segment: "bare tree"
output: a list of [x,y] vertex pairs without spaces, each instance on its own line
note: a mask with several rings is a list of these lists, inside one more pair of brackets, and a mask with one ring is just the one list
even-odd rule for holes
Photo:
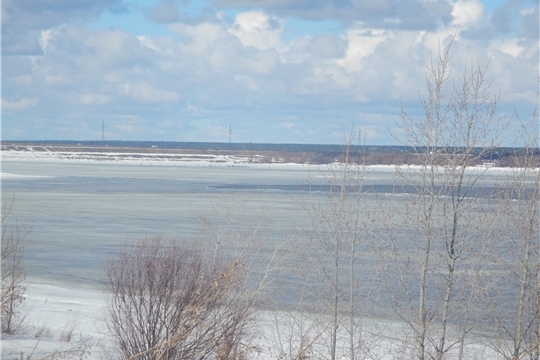
[[252,201],[249,197],[243,198],[236,197],[231,199],[223,198],[212,204],[212,212],[199,216],[202,232],[201,243],[205,245],[214,260],[225,254],[228,258],[240,263],[248,275],[250,296],[253,300],[257,300],[274,280],[277,275],[283,271],[283,263],[290,253],[284,249],[288,234],[278,233],[273,229],[272,235],[266,226],[267,214],[269,210],[264,202]]
[[412,117],[402,108],[400,125],[406,137],[406,144],[412,147],[420,165],[400,167],[398,171],[399,181],[412,187],[410,198],[394,209],[396,215],[386,235],[389,247],[380,253],[391,256],[387,261],[387,285],[398,315],[408,327],[414,339],[411,344],[420,360],[430,358],[441,360],[459,344],[457,357],[462,359],[465,339],[474,326],[471,317],[476,314],[471,307],[477,304],[477,288],[485,261],[481,261],[491,246],[490,223],[494,221],[483,209],[482,200],[488,196],[479,185],[487,169],[476,167],[487,152],[498,145],[502,119],[496,115],[498,96],[490,93],[490,84],[486,80],[486,68],[474,63],[467,64],[462,73],[452,80],[450,45],[439,52],[437,60],[428,67],[426,78],[427,94],[419,97],[424,117]]
[[[295,360],[325,358],[321,355],[319,345],[322,337],[327,331],[329,326],[328,322],[324,322],[322,316],[311,309],[308,305],[309,301],[304,298],[304,291],[301,289],[295,289],[296,302],[294,305],[290,304],[290,291],[287,291],[291,281],[289,277],[286,286],[275,286],[276,293],[270,296],[274,303],[275,309],[268,311],[269,317],[261,323],[264,327],[264,337],[270,348],[270,356],[282,360]],[[282,292],[286,294],[285,299],[286,304],[282,304],[281,299],[283,296]],[[302,286],[295,282],[296,287]],[[287,277],[295,273],[288,273]]]
[[24,281],[26,277],[26,270],[24,266],[23,260],[25,245],[25,240],[31,229],[27,229],[23,228],[17,224],[9,224],[8,220],[13,204],[13,200],[3,205],[2,210],[1,225],[2,229],[1,242],[1,268],[2,278],[1,289],[2,313],[1,317],[2,325],[2,333],[12,333],[17,330],[20,325],[21,306],[25,298],[25,290]]
[[112,340],[111,358],[126,359],[199,359],[212,358],[219,359],[242,358],[248,346],[244,343],[251,307],[246,304],[241,293],[245,275],[236,262],[228,263],[223,259],[208,259],[197,245],[174,240],[165,241],[158,237],[141,239],[133,245],[124,247],[105,263],[106,309],[105,323]]
[[369,305],[371,282],[367,280],[367,263],[361,256],[367,252],[370,226],[374,211],[373,202],[366,201],[366,189],[363,182],[366,172],[364,163],[357,164],[351,163],[350,149],[356,134],[352,131],[345,139],[343,155],[339,163],[331,166],[327,172],[323,174],[327,187],[326,197],[322,199],[312,190],[307,198],[302,200],[302,204],[311,221],[311,228],[307,232],[310,240],[302,250],[309,268],[303,268],[306,288],[310,290],[306,299],[319,305],[315,310],[323,315],[318,320],[321,336],[315,335],[319,343],[325,341],[328,347],[328,353],[324,357],[335,359],[345,355],[351,359],[368,354],[359,354],[365,349],[360,342],[362,338],[361,319]]
[[509,174],[500,204],[501,223],[499,236],[502,240],[500,245],[501,251],[500,259],[502,274],[499,278],[498,292],[491,294],[492,319],[498,331],[498,335],[492,345],[504,358],[514,360],[526,358],[536,359],[540,357],[540,220],[540,134],[537,109],[535,109],[531,121],[523,124],[517,139],[523,141],[523,146],[514,150],[514,165]]

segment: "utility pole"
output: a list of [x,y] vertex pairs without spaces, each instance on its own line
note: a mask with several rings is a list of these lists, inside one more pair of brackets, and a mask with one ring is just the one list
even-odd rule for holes
[[231,123],[229,126],[229,148],[231,148],[231,144],[232,132]]
[[104,120],[102,120],[102,132],[101,141],[101,145],[105,144],[104,143]]

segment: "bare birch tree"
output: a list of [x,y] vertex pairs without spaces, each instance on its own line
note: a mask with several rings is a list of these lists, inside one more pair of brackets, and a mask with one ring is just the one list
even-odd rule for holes
[[540,282],[540,175],[540,138],[538,116],[538,109],[534,110],[531,121],[523,124],[517,139],[523,141],[523,147],[517,148],[514,154],[514,165],[508,177],[499,209],[501,214],[500,235],[501,242],[500,247],[501,274],[496,292],[492,291],[491,298],[492,319],[497,329],[498,335],[492,345],[503,358],[514,360],[528,358],[537,360],[540,356]]
[[486,79],[486,68],[472,62],[466,65],[462,73],[453,78],[451,67],[450,45],[439,51],[437,61],[428,66],[426,78],[427,94],[419,96],[424,117],[412,117],[402,108],[400,125],[406,137],[406,145],[411,146],[420,166],[402,166],[398,171],[399,181],[412,187],[410,198],[399,204],[402,211],[396,208],[396,215],[387,235],[389,247],[383,254],[387,255],[387,287],[398,314],[412,333],[411,345],[420,360],[430,358],[441,360],[460,343],[457,358],[463,358],[463,345],[467,335],[475,326],[470,318],[474,313],[471,308],[475,303],[476,289],[470,285],[478,283],[482,264],[480,260],[490,246],[489,221],[480,200],[484,198],[480,184],[486,170],[476,167],[487,153],[498,145],[502,119],[496,115],[498,95],[490,93],[490,84]]
[[367,349],[361,345],[362,336],[361,321],[364,312],[369,306],[369,294],[372,283],[367,281],[368,244],[370,224],[374,210],[373,204],[366,201],[366,189],[363,184],[366,171],[364,164],[352,164],[350,150],[355,137],[352,131],[344,142],[344,151],[340,163],[331,166],[329,172],[323,174],[327,189],[324,201],[315,196],[314,188],[307,199],[303,199],[302,204],[311,220],[311,228],[308,232],[309,240],[307,245],[303,250],[308,267],[305,271],[306,286],[310,294],[307,298],[319,305],[316,309],[327,321],[318,318],[320,329],[320,342],[326,342],[329,354],[323,357],[334,359],[343,356],[354,359],[360,356]]

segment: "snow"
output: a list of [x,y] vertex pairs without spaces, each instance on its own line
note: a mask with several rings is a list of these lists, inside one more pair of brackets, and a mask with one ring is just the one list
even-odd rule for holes
[[[98,359],[101,352],[99,344],[103,341],[104,337],[99,319],[103,306],[102,296],[98,291],[90,289],[81,290],[69,289],[52,285],[27,283],[26,288],[26,299],[23,305],[22,314],[24,318],[21,329],[14,335],[2,335],[2,359],[9,359],[20,358],[22,352],[25,359],[29,354],[33,358],[40,358],[55,352],[64,351],[84,343],[91,347],[91,353],[88,359]],[[71,332],[71,340],[67,340]]]
[[31,175],[14,174],[10,173],[1,172],[0,175],[0,179],[5,179],[24,178],[47,178],[50,176]]
[[[40,151],[33,150],[32,146],[27,146],[24,150],[2,149],[2,161],[7,162],[42,161],[47,162],[78,163],[105,162],[114,161],[114,164],[168,166],[217,166],[230,167],[237,166],[257,168],[289,169],[294,168],[306,169],[310,168],[326,171],[340,164],[335,164],[322,165],[318,164],[304,164],[275,162],[269,163],[259,163],[255,160],[259,155],[248,156],[230,155],[225,155],[217,153],[199,154],[142,153],[96,152]],[[415,165],[367,165],[365,171],[394,172],[398,169],[405,170],[419,170],[423,166]],[[479,166],[477,167],[470,167],[468,171],[489,174],[507,173],[512,170],[508,168]],[[12,177],[20,175],[2,173],[2,177]]]
[[[20,359],[22,353],[25,357],[40,358],[58,352],[76,349],[86,349],[85,358],[90,360],[103,358],[107,344],[107,337],[103,330],[104,326],[102,319],[104,305],[103,294],[96,288],[70,289],[54,285],[26,283],[27,295],[24,307],[26,311],[25,326],[22,332],[15,335],[3,335],[2,344],[2,359]],[[253,329],[252,351],[250,358],[258,360],[265,360],[280,358],[280,352],[295,352],[288,346],[295,346],[303,336],[315,336],[320,329],[316,327],[313,316],[307,313],[301,313],[294,311],[278,311],[262,310],[257,313],[257,321]],[[362,335],[364,351],[369,351],[371,355],[364,358],[388,359],[397,357],[405,350],[397,339],[402,338],[407,333],[407,329],[401,322],[384,319],[362,319],[364,329],[368,330]],[[473,353],[481,359],[498,359],[487,347],[477,343],[467,345],[469,354]],[[338,344],[338,352],[345,354],[347,350],[348,333],[342,326]],[[312,350],[318,354],[327,352],[325,343],[318,341]],[[326,323],[319,314],[315,319],[319,325]],[[68,342],[65,336],[71,332],[71,338]],[[374,332],[380,335],[369,335]]]

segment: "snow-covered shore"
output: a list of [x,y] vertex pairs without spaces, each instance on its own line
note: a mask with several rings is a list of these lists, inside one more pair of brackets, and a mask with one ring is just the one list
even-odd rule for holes
[[51,162],[74,163],[113,163],[118,165],[175,166],[230,167],[276,168],[274,169],[308,168],[314,165],[281,162],[281,159],[270,159],[262,155],[253,154],[247,155],[241,155],[223,154],[216,151],[209,151],[205,154],[197,154],[177,152],[172,153],[162,152],[137,152],[135,148],[133,152],[97,151],[55,151],[39,147],[38,151],[31,146],[27,146],[22,149],[20,147],[15,150],[11,148],[3,147],[2,152],[2,162]]
[[[74,354],[85,352],[84,358],[89,360],[102,358],[106,351],[108,339],[104,331],[103,315],[104,303],[103,295],[98,289],[71,289],[50,285],[28,283],[26,300],[24,306],[26,314],[23,330],[16,335],[2,335],[2,359],[10,359],[28,358],[37,359],[65,351],[72,351],[69,358],[80,358]],[[252,329],[252,343],[254,351],[248,357],[257,360],[279,359],[280,351],[286,351],[304,336],[313,336],[317,333],[309,314],[294,312],[265,310],[257,313],[255,325]],[[362,322],[363,330],[363,350],[370,354],[366,359],[396,359],[404,349],[398,339],[406,333],[407,327],[397,321],[363,318]],[[480,342],[467,344],[465,351],[479,359],[500,359],[495,353]],[[342,333],[337,347],[347,352],[348,335],[345,328],[341,328]],[[323,342],[314,350],[323,353],[327,350]],[[298,333],[302,327],[302,334]]]
[[82,290],[78,289],[70,289],[51,285],[26,283],[26,298],[23,304],[21,313],[22,323],[15,335],[2,335],[2,359],[12,359],[24,357],[39,358],[58,352],[64,351],[80,344],[91,346],[92,359],[99,358],[100,351],[99,344],[103,339],[98,320],[103,308],[102,296],[98,291],[89,289]]
[[[43,147],[23,146],[15,149],[3,146],[1,156],[3,162],[36,162],[89,163],[108,163],[132,165],[177,166],[211,166],[267,168],[282,169],[299,168],[304,169],[308,168],[319,169],[324,172],[334,164],[316,164],[283,162],[279,159],[271,158],[259,154],[241,155],[223,154],[218,151],[209,151],[205,154],[197,154],[177,152],[172,153],[162,152],[148,152],[82,151],[59,151]],[[365,171],[388,171],[395,172],[398,167],[402,170],[422,168],[417,165],[368,165]],[[507,173],[511,168],[491,166],[470,167],[471,171],[479,171],[487,173]],[[12,176],[8,174],[2,174],[3,177]]]

